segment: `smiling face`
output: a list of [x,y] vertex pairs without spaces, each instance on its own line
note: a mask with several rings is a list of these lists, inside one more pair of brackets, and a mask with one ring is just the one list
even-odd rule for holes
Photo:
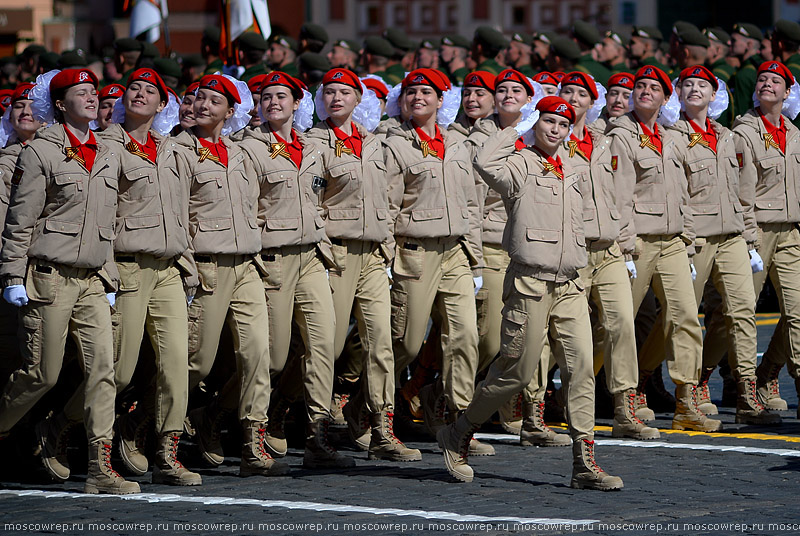
[[34,119],[31,108],[32,101],[27,99],[21,99],[13,103],[8,120],[20,139],[27,139],[41,127],[41,123]]
[[111,123],[113,108],[118,99],[119,98],[107,98],[100,101],[99,109],[97,119],[99,130],[105,130]]
[[762,72],[757,79],[755,89],[755,93],[761,103],[772,104],[784,101],[789,95],[789,89],[784,78],[778,74],[767,72]]
[[262,117],[272,125],[276,129],[292,118],[293,114],[299,107],[299,102],[294,99],[289,88],[281,85],[268,86],[262,91],[260,104],[261,108]]
[[575,110],[577,118],[582,118],[594,104],[592,97],[588,90],[584,87],[572,84],[562,86],[559,96],[568,102]]
[[661,106],[665,104],[667,99],[662,85],[657,81],[650,79],[640,79],[635,84],[633,92],[634,109],[638,111],[647,112],[658,112]]
[[433,87],[425,85],[408,86],[403,92],[402,99],[410,116],[418,120],[419,123],[427,122],[430,117],[436,113],[443,103],[442,97],[437,94]]
[[608,91],[606,97],[606,110],[610,118],[611,117],[620,117],[629,111],[629,102],[632,91],[622,86],[612,86]]
[[520,82],[506,81],[499,84],[496,89],[495,98],[495,104],[498,112],[510,115],[518,114],[523,106],[527,103],[531,101],[532,97],[528,95],[524,86]]
[[56,101],[56,106],[66,117],[70,118],[72,122],[79,123],[87,122],[97,119],[98,109],[98,101],[97,90],[93,84],[89,83],[81,83],[67,89],[62,99]]
[[341,83],[334,82],[325,85],[323,89],[323,103],[328,114],[334,121],[345,121],[349,118],[361,99],[361,94],[352,87]]
[[134,81],[128,87],[122,97],[126,113],[134,116],[148,118],[163,110],[166,103],[161,100],[160,94],[156,86],[147,82],[141,81]]
[[677,87],[679,100],[684,103],[686,108],[699,109],[705,109],[715,99],[716,93],[712,86],[707,80],[696,78],[687,78]]
[[198,92],[193,104],[193,113],[196,125],[209,130],[212,130],[233,115],[235,109],[228,102],[228,98],[224,95],[211,89],[201,88]]
[[535,125],[535,145],[549,152],[555,151],[569,133],[570,123],[565,117],[552,113],[542,113],[539,119]]
[[192,94],[187,94],[182,101],[179,108],[179,114],[180,126],[184,130],[195,126],[196,122],[194,118],[193,105],[196,96]]
[[494,97],[492,93],[485,88],[475,87],[467,87],[462,90],[462,106],[466,115],[471,119],[485,118],[492,113],[494,106]]

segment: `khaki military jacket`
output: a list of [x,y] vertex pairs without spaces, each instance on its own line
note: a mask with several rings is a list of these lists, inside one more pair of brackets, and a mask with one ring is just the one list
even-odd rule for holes
[[[690,147],[694,130],[683,114],[676,124],[669,128],[675,132],[679,157],[686,177],[689,196],[689,203],[694,219],[694,228],[697,237],[702,238],[732,234],[745,233],[745,215],[743,206],[739,199],[739,171],[733,133],[715,121],[710,121],[717,136],[717,149],[716,154],[709,148],[697,143]],[[757,233],[751,211],[750,225],[745,236],[748,243],[755,244]]]
[[75,159],[66,159],[64,148],[70,145],[63,125],[58,124],[39,131],[36,137],[21,151],[12,179],[12,192],[3,236],[2,265],[0,272],[7,285],[20,284],[25,276],[29,258],[42,260],[79,268],[102,269],[100,274],[110,291],[118,286],[119,276],[113,261],[114,224],[116,216],[120,153],[96,137],[98,150],[90,173]]
[[[475,180],[481,206],[482,222],[482,243],[498,246],[502,245],[503,234],[508,217],[501,195],[487,185],[476,170],[474,170]],[[466,141],[471,153],[473,162],[478,153],[483,150],[483,146],[488,137],[501,130],[499,126],[499,120],[496,114],[492,114],[490,117],[478,120],[475,124]]]
[[272,159],[272,145],[279,142],[266,124],[254,129],[247,130],[241,146],[252,161],[253,172],[260,187],[258,206],[258,218],[263,230],[261,234],[261,249],[277,248],[285,246],[318,244],[324,257],[331,259],[329,241],[326,235],[322,203],[325,187],[322,151],[315,142],[298,132],[297,136],[303,147],[302,163],[300,170],[290,159],[279,155]]
[[148,159],[131,153],[126,147],[131,141],[121,124],[112,124],[98,136],[120,154],[119,192],[116,225],[115,251],[119,253],[143,253],[164,259],[178,257],[186,251],[189,244],[188,217],[189,195],[186,181],[178,175],[176,160],[177,144],[171,139],[164,137],[151,129],[150,133],[156,142],[157,155],[155,164]]
[[258,253],[261,248],[261,234],[257,220],[259,189],[250,161],[238,145],[225,136],[219,137],[226,145],[228,156],[228,167],[201,156],[202,146],[193,132],[188,130],[173,138],[179,149],[175,153],[179,176],[187,183],[189,195],[188,211],[190,242],[189,252],[195,256],[220,254],[233,255],[250,255]]
[[611,160],[614,173],[614,183],[620,214],[621,229],[618,242],[627,261],[635,254],[636,235],[680,235],[687,246],[687,252],[691,257],[694,253],[694,232],[692,211],[688,208],[688,193],[686,180],[678,151],[674,132],[659,126],[662,142],[662,154],[641,145],[640,136],[643,132],[637,121],[628,113],[610,124],[607,134],[611,137]]
[[469,121],[469,119],[463,111],[458,113],[458,114],[454,122],[448,126],[447,130],[450,135],[462,142],[469,136],[472,126]]
[[373,132],[379,139],[383,140],[390,129],[394,127],[399,127],[402,123],[402,119],[398,116],[396,117],[389,117],[381,121]]
[[0,190],[0,233],[4,224],[10,200],[12,187],[11,181],[19,155],[24,147],[23,143],[15,142],[0,150],[0,176],[2,176],[3,186]]
[[388,222],[389,215],[386,170],[381,141],[362,126],[354,122],[362,140],[361,158],[345,153],[336,154],[336,136],[333,129],[324,120],[308,131],[307,137],[315,141],[322,152],[324,177],[327,182],[324,190],[322,203],[326,234],[329,238],[350,239],[381,243],[384,255],[389,262],[393,256],[387,242],[391,239]]
[[785,154],[771,146],[766,148],[764,136],[767,132],[763,123],[756,111],[752,109],[735,121],[733,131],[735,136],[736,154],[740,167],[740,191],[739,196],[744,207],[746,217],[752,212],[757,223],[800,222],[800,132],[786,117],[784,122],[787,130]]
[[446,131],[442,133],[445,147],[444,160],[432,155],[423,157],[420,141],[414,128],[408,121],[389,130],[384,141],[389,189],[390,227],[395,237],[400,236],[416,238],[444,238],[465,239],[468,243],[467,251],[472,268],[482,268],[481,216],[470,160],[470,154],[466,147]]
[[476,157],[475,166],[485,182],[502,196],[509,217],[503,238],[503,247],[509,254],[515,272],[548,281],[563,282],[576,278],[579,269],[587,265],[587,254],[583,223],[583,203],[579,175],[570,168],[569,162],[563,161],[564,177],[560,178],[544,167],[545,160],[530,147],[517,152],[514,145],[518,135],[513,128],[506,128],[489,137]]
[[593,144],[590,160],[580,153],[571,151],[567,139],[558,150],[563,162],[568,162],[571,168],[580,177],[580,185],[583,197],[583,219],[586,241],[598,241],[597,247],[608,248],[619,238],[620,219],[613,179],[611,156],[611,138],[587,128]]

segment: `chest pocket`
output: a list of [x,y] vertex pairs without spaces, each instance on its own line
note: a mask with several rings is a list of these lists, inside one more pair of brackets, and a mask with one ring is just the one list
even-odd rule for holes
[[156,169],[141,166],[125,172],[125,177],[120,194],[124,199],[135,200],[141,200],[155,196],[157,192],[156,184],[152,176]]
[[759,182],[762,182],[768,185],[773,185],[782,182],[782,178],[784,173],[784,158],[778,155],[758,160],[757,165],[759,172]]
[[561,200],[562,180],[555,177],[545,177],[536,175],[534,176],[535,188],[534,199],[537,203],[556,204],[560,204]]
[[[663,183],[663,164],[660,158],[656,157],[651,157],[636,161],[637,175],[637,184],[648,184]],[[646,149],[650,152],[653,152],[649,149]]]
[[267,198],[271,200],[286,199],[294,199],[297,195],[297,187],[295,183],[296,171],[285,170],[274,170],[266,172],[262,177],[262,187]]
[[407,184],[409,189],[420,190],[436,190],[441,189],[441,168],[437,171],[434,164],[419,163],[408,166],[407,173]]
[[54,196],[58,204],[62,204],[84,200],[85,198],[88,178],[76,173],[67,172],[63,173],[54,174],[52,187]]
[[688,164],[689,171],[688,184],[689,195],[693,197],[712,185],[716,162],[710,159],[703,159],[703,160],[692,162]]
[[223,183],[226,179],[224,169],[200,172],[195,175],[194,180],[195,184],[192,190],[192,197],[196,196],[199,200],[206,201],[211,201],[223,199],[226,197]]

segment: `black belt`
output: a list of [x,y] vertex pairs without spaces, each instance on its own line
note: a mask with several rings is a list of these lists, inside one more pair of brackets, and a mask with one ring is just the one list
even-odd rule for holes
[[344,246],[345,245],[343,240],[339,238],[330,238],[332,244],[340,246]]
[[419,245],[414,243],[405,243],[402,245],[402,249],[410,250],[415,251],[419,249]]
[[119,255],[115,256],[115,261],[118,262],[136,262],[136,260],[135,256],[131,255]]
[[212,263],[214,262],[212,257],[207,255],[195,255],[195,260],[196,262],[205,263]]

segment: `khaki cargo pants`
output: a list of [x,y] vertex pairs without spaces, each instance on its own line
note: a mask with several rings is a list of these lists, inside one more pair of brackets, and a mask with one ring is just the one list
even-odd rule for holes
[[84,391],[83,417],[89,443],[111,440],[115,411],[114,361],[111,310],[102,281],[93,269],[77,268],[32,259],[28,267],[25,285],[30,302],[20,309],[19,330],[23,367],[13,373],[0,398],[0,433],[9,431],[57,381],[61,370],[67,337],[71,335],[76,341],[85,378]]
[[210,372],[215,360],[220,337],[224,323],[228,322],[232,332],[237,366],[238,389],[223,389],[219,406],[233,411],[238,406],[238,419],[259,422],[265,422],[270,397],[269,352],[269,338],[270,328],[263,283],[250,256],[236,255],[194,255],[200,278],[200,285],[188,311],[189,390],[194,389]]

